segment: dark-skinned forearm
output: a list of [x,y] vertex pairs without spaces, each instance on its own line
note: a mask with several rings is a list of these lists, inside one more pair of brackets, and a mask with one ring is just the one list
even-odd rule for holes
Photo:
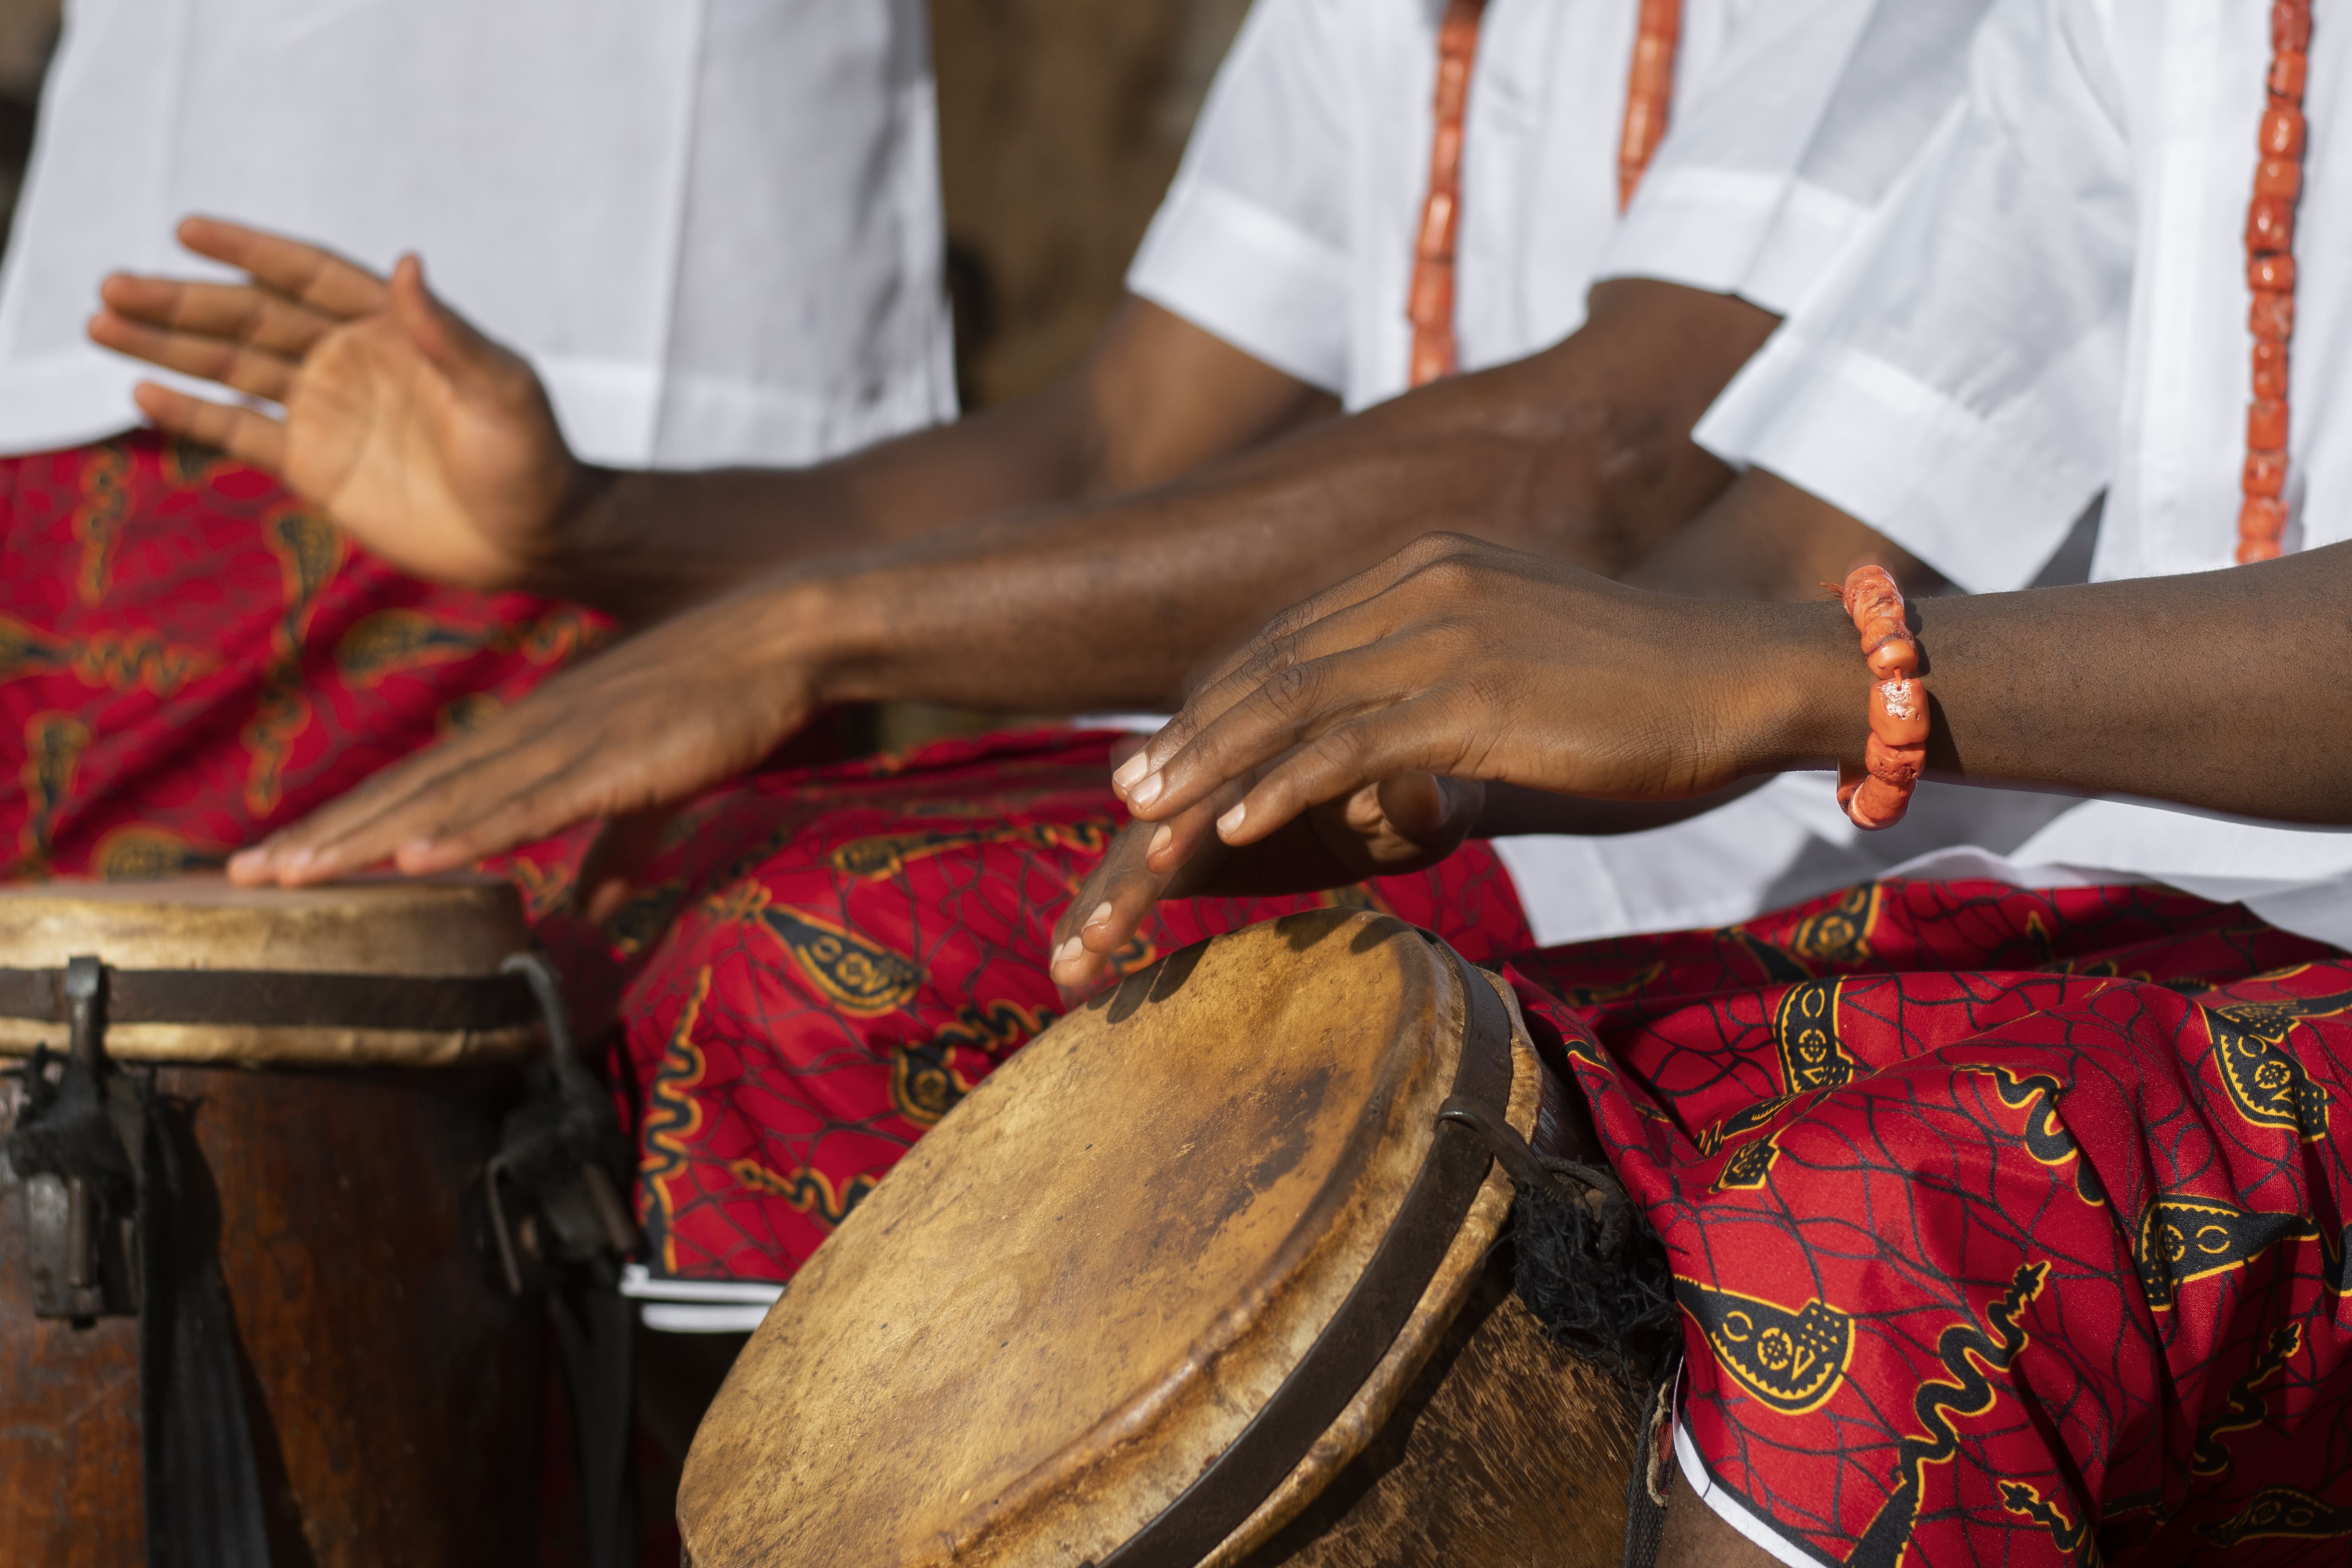
[[562,532],[562,551],[530,584],[537,593],[598,605],[632,621],[652,620],[764,573],[842,552],[883,547],[927,531],[1048,504],[1082,490],[1089,471],[1088,416],[1073,387],[1064,388],[866,448],[846,458],[796,469],[736,468],[688,472],[583,470]]
[[1730,473],[1688,442],[1689,426],[1773,322],[1745,302],[1661,284],[1630,280],[1596,289],[1593,321],[1561,346],[1517,363],[1435,384],[1348,419],[1320,423],[1177,485],[1102,507],[966,529],[824,576],[824,615],[842,633],[825,659],[840,698],[908,699],[1047,711],[1172,701],[1200,662],[1246,636],[1276,611],[1371,564],[1432,529],[1455,528],[1612,574],[1626,570],[1730,482]]
[[2352,704],[2343,700],[2343,676],[2352,642],[2352,549],[2341,544],[2233,571],[1922,603],[1916,608],[1937,718],[1929,764],[1956,777],[2038,784],[2086,793],[2133,795],[2280,821],[2352,826]]
[[577,486],[541,591],[610,607],[633,619],[649,619],[796,564],[856,556],[979,520],[1033,514],[1162,484],[1333,412],[1334,400],[1160,307],[1131,297],[1120,306],[1083,363],[1039,392],[985,412],[802,469],[740,468],[687,474],[587,472]]
[[[2352,648],[2352,546],[2338,545],[2233,571],[1913,603],[1934,711],[1929,767],[1953,780],[2143,797],[2275,821],[2352,826],[2352,704],[2341,700],[2341,670]],[[1752,765],[1785,768],[1809,758],[1860,762],[1867,679],[1840,610],[1826,605],[1786,607],[1750,689],[1780,710]]]
[[[2352,545],[2339,545],[2230,572],[1912,602],[1934,716],[1928,759],[1931,776],[1979,784],[2139,797],[2280,823],[2352,827],[2352,705],[2340,700],[2336,671],[2352,652]],[[1737,770],[1751,776],[1862,763],[1869,678],[1841,606],[1825,602],[1685,613],[1732,616],[1744,657],[1708,696],[1722,706],[1711,721]],[[1689,814],[1689,800],[1621,807],[1494,784],[1480,833],[1591,832],[1659,825]],[[1710,807],[1738,792],[1702,797]]]

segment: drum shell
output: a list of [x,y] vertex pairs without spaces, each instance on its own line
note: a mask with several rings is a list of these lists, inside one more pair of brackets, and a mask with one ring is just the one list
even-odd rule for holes
[[[544,1310],[538,1300],[508,1295],[479,1249],[480,1175],[520,1083],[514,1069],[320,1071],[168,1066],[156,1073],[157,1090],[184,1102],[199,1169],[194,1184],[217,1215],[218,1256],[234,1313],[275,1562],[335,1568],[509,1564],[533,1558],[545,1405]],[[26,1270],[22,1193],[0,1161],[0,1561],[77,1568],[131,1568],[143,1561],[136,1321],[112,1317],[85,1329],[33,1317]],[[22,1090],[7,1086],[0,1127],[13,1126]]]
[[1237,1568],[1519,1568],[1537,1563],[1562,1568],[1617,1568],[1623,1556],[1626,1479],[1632,1470],[1638,1412],[1619,1383],[1551,1342],[1512,1289],[1508,1247],[1490,1254],[1466,1301],[1369,1443],[1319,1489],[1298,1513],[1237,1563]]

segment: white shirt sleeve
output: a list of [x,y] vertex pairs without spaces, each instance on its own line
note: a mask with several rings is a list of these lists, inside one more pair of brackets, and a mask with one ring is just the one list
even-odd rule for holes
[[1859,517],[1971,591],[2013,590],[2029,583],[2107,479],[2114,461],[2137,219],[2122,95],[2105,21],[2074,0],[1999,0],[1974,43],[1967,97],[1824,279],[1700,422],[1696,438],[1729,461],[1766,468]]
[[1601,277],[1647,276],[1743,298],[1785,315],[1803,296],[1962,97],[1968,44],[1992,0],[1786,0],[1741,12],[1713,66],[1680,83],[1672,130],[1602,261]]
[[1216,77],[1178,174],[1129,269],[1128,289],[1288,374],[1337,394],[1346,386],[1350,343],[1349,182],[1352,174],[1349,58],[1359,45],[1346,0],[1259,0]]

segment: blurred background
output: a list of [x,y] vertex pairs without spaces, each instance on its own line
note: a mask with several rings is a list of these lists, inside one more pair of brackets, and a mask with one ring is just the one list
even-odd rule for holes
[[968,407],[1032,391],[1076,361],[1116,300],[1126,265],[1167,185],[1213,72],[1246,11],[1248,0],[932,0],[941,130],[942,173]]
[[[1214,71],[1247,10],[1249,0],[931,0],[950,290],[955,309],[959,390],[968,411],[1035,390],[1076,362],[1118,300],[1126,266],[1170,181]],[[0,223],[14,210],[30,150],[39,91],[59,25],[59,0],[0,0]],[[876,713],[867,743],[894,750],[948,734],[995,727],[1007,717],[895,703]]]
[[[1246,11],[1248,0],[932,0],[951,288],[958,309],[960,380],[970,408],[1032,391],[1076,361],[1115,301],[1126,264],[1167,184],[1214,69]],[[0,0],[0,217],[14,207],[29,151],[40,83],[58,29],[59,0]]]

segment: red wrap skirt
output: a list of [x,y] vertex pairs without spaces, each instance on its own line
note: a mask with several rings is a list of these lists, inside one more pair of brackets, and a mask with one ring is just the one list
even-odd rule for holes
[[[1196,901],[1163,906],[1125,963],[1276,913],[1334,900],[1385,907],[1509,973],[1542,1045],[1587,1095],[1612,1162],[1667,1245],[1686,1326],[1680,1444],[1710,1502],[1790,1561],[1894,1565],[2110,1562],[2342,1563],[2352,1549],[2352,1357],[2347,1357],[2346,1100],[2352,1091],[2352,960],[2228,909],[2152,888],[2027,892],[1998,886],[1886,882],[1726,930],[1532,952],[1517,898],[1492,852],[1476,845],[1433,871],[1313,899]],[[657,1273],[784,1279],[909,1144],[1058,1006],[1044,967],[1051,927],[1122,815],[1104,783],[1110,736],[1059,731],[945,744],[902,758],[763,771],[699,802],[677,825],[637,897],[602,926],[570,912],[583,829],[506,859],[588,1023],[602,1028],[641,1157],[638,1199]],[[429,588],[358,555],[264,475],[140,435],[87,449],[0,463],[0,743],[15,748],[0,803],[0,848],[14,874],[152,875],[210,864],[444,732],[495,713],[606,630],[576,607]]]
[[438,735],[483,722],[606,632],[594,613],[515,595],[491,595],[431,586],[367,558],[267,474],[143,431],[91,447],[0,460],[0,863],[10,876],[151,877],[205,867],[317,807]]
[[1686,1331],[1679,1447],[1711,1503],[1792,1561],[1861,1564],[2342,1563],[2352,1554],[2352,1324],[2347,1321],[2347,1136],[2352,1136],[2352,959],[2228,908],[2153,888],[2028,892],[1990,883],[1868,885],[1727,931],[1635,939],[1530,953],[1507,966],[1540,1044],[1583,1089],[1613,1163],[1666,1244]]

